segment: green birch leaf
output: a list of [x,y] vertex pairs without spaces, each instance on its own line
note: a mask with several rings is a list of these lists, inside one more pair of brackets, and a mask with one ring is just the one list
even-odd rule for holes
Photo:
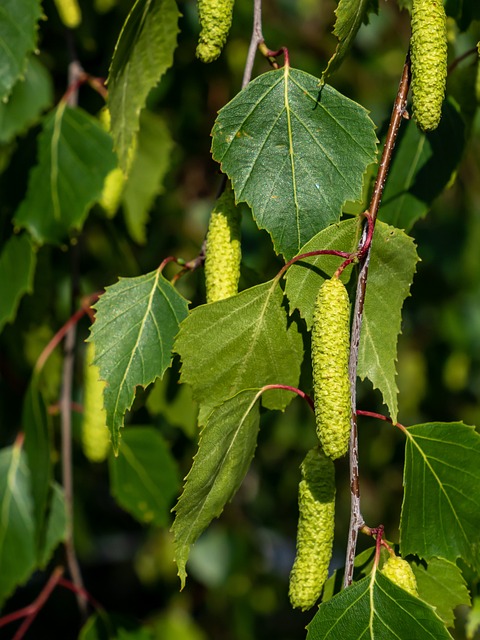
[[[291,310],[298,309],[310,330],[312,326],[314,309],[318,291],[326,277],[331,277],[344,260],[344,258],[330,255],[317,255],[300,260],[291,265],[287,271],[285,291],[288,298]],[[336,224],[331,225],[319,233],[301,248],[299,254],[322,250],[334,250],[348,252],[356,251],[360,237],[361,229],[358,218],[346,220]],[[347,267],[340,278],[344,283],[348,282],[351,274],[351,267]]]
[[411,595],[394,584],[379,571],[373,571],[371,575],[362,579],[321,605],[317,613],[308,626],[307,640],[361,640],[452,640],[450,635],[432,607]]
[[414,241],[402,231],[389,226],[378,221],[375,228],[365,299],[363,320],[360,339],[358,363],[358,374],[361,379],[369,378],[375,388],[379,389],[388,408],[392,421],[396,421],[398,409],[396,377],[397,343],[401,328],[401,311],[405,300],[408,296],[418,260]]
[[456,170],[461,159],[465,145],[465,125],[457,109],[447,100],[443,107],[442,117],[437,130],[427,134],[421,132],[413,120],[404,123],[401,128],[388,178],[386,184],[379,213],[380,220],[408,231],[418,220],[426,215],[434,199],[444,190]]
[[37,548],[40,549],[44,543],[47,512],[47,507],[51,491],[52,471],[52,446],[49,419],[43,397],[39,387],[39,375],[33,375],[24,400],[22,419],[22,425],[25,436],[24,447],[30,473],[35,480],[32,484],[31,491],[33,503],[33,511],[36,533]]
[[219,112],[213,131],[212,155],[232,181],[237,201],[248,202],[259,227],[267,230],[272,237],[275,250],[289,258],[297,254],[301,247],[317,233],[339,219],[345,201],[360,199],[362,192],[362,176],[368,165],[376,158],[376,138],[373,124],[364,108],[345,97],[328,85],[321,86],[320,80],[300,70],[292,69],[287,65],[282,69],[269,72],[256,78]]
[[177,466],[164,440],[154,428],[133,426],[125,430],[122,439],[122,444],[117,459],[110,455],[109,462],[111,485],[111,491],[118,504],[139,521],[143,523],[152,523],[159,526],[168,525],[171,506],[171,502],[177,493],[179,482]]
[[0,605],[12,593],[17,586],[24,583],[36,567],[36,554],[35,525],[33,515],[33,506],[30,491],[31,478],[25,455],[20,446],[16,444],[0,451],[0,564],[1,568],[0,591]]
[[70,109],[63,100],[45,121],[43,130],[38,139],[38,164],[31,170],[26,197],[15,214],[14,222],[19,226],[27,228],[38,242],[61,243],[72,229],[80,229],[92,204],[100,198],[106,176],[116,165],[116,159],[112,149],[112,141],[110,135],[104,131],[98,121],[79,108]]
[[36,253],[28,234],[23,234],[19,236],[12,236],[3,247],[0,256],[0,281],[2,285],[2,294],[0,298],[0,332],[8,322],[14,321],[21,298],[27,293],[32,293],[34,276],[36,264]]
[[211,413],[201,432],[198,449],[191,469],[186,479],[183,493],[174,509],[176,515],[172,530],[174,535],[175,557],[182,588],[185,584],[186,574],[185,568],[191,546],[212,520],[220,515],[225,505],[230,501],[242,482],[254,455],[259,427],[260,414],[259,407],[260,389],[245,389],[219,406]]
[[480,568],[480,437],[475,428],[459,423],[436,423],[413,425],[404,430],[407,436],[405,456],[404,481],[405,486],[400,525],[400,547],[402,556],[414,554],[428,561],[435,556],[454,562],[460,557],[478,572]]
[[99,367],[101,378],[107,382],[104,394],[104,402],[107,415],[107,425],[110,429],[114,451],[118,452],[120,435],[125,413],[132,405],[137,384],[145,387],[163,374],[170,364],[172,347],[180,323],[188,314],[188,303],[161,274],[160,268],[145,275],[133,278],[122,278],[114,285],[106,288],[106,292],[95,305],[96,319],[89,339],[95,343],[95,365]]
[[50,508],[48,515],[45,539],[44,544],[40,551],[39,558],[39,566],[42,568],[46,567],[53,553],[59,544],[65,541],[67,529],[67,519],[64,490],[58,483],[54,482],[52,485]]
[[53,98],[53,89],[51,76],[46,69],[33,55],[29,60],[25,76],[17,81],[7,102],[0,102],[0,144],[7,144],[16,136],[22,133],[38,121],[42,112],[52,104]]
[[362,23],[368,21],[368,12],[378,12],[378,1],[372,0],[339,0],[337,8],[335,11],[336,17],[335,26],[333,32],[339,41],[334,54],[330,59],[322,77],[325,78],[330,75],[333,71],[339,67],[352,45],[356,35]]
[[109,72],[108,84],[109,88],[108,103],[111,115],[111,129],[120,164],[126,172],[129,165],[129,153],[139,126],[139,116],[150,90],[157,84],[165,72],[173,64],[173,55],[177,42],[179,12],[175,0],[137,0],[129,14],[118,39]]
[[[298,385],[303,352],[302,339],[295,324],[289,323],[286,310],[283,304],[283,293],[275,279],[244,291],[232,297],[194,309],[182,324],[173,348],[182,358],[181,381],[192,386],[194,398],[202,405],[201,422],[216,405],[246,388],[260,387],[269,384]],[[291,392],[266,393],[263,404],[271,409],[284,409],[293,397]]]
[[24,0],[20,2],[16,0],[2,0],[0,8],[0,57],[1,61],[0,86],[0,101],[8,97],[14,85],[24,72],[26,67],[29,53],[34,51],[37,41],[37,24],[42,15],[42,10],[40,0]]
[[146,243],[146,226],[149,218],[148,213],[153,204],[155,197],[163,192],[163,179],[170,165],[173,142],[166,124],[162,118],[144,109],[140,118],[140,129],[137,139],[136,149],[128,179],[125,185],[122,198],[126,224],[131,236],[137,243],[142,244]]
[[471,601],[468,590],[460,569],[453,563],[441,558],[432,558],[426,567],[421,564],[412,563],[411,566],[416,578],[419,597],[436,609],[436,613],[448,627],[453,628],[454,624],[454,609],[458,606],[463,604],[469,606]]

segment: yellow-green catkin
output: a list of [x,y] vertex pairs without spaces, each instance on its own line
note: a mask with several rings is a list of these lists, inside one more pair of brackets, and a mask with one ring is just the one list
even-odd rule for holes
[[100,375],[98,367],[92,364],[94,357],[94,343],[87,343],[84,372],[84,401],[83,405],[84,409],[82,431],[82,446],[85,456],[92,462],[101,462],[106,459],[110,446],[110,437],[108,429],[106,425],[106,414],[103,405],[103,394],[106,382],[100,380]]
[[390,556],[383,566],[382,573],[395,584],[414,596],[418,597],[417,582],[410,564],[402,558],[397,556]]
[[235,204],[233,192],[229,184],[223,194],[219,197],[211,214],[206,242],[205,274],[206,284],[206,295],[208,303],[221,300],[236,294],[238,290],[238,284],[240,276],[241,249],[240,236],[240,213]]
[[203,62],[208,63],[212,62],[218,58],[227,39],[231,24],[234,4],[234,0],[198,0],[198,8],[201,30],[196,52],[197,57]]
[[410,46],[411,50],[411,59],[413,115],[420,129],[426,132],[436,129],[440,121],[443,100],[445,93],[447,70],[447,38],[446,15],[442,0],[413,0],[411,20],[412,33]]
[[292,606],[304,610],[311,608],[318,599],[328,575],[328,570],[331,558],[334,532],[335,500],[335,487],[334,464],[332,460],[324,455],[319,446],[308,452],[301,466],[302,477],[299,486],[299,517],[297,535],[297,549],[295,561],[290,575],[289,588],[289,595]]
[[333,459],[341,457],[348,451],[351,420],[351,397],[348,371],[350,344],[350,305],[347,291],[340,280],[333,278],[324,282],[319,290],[315,304],[312,331],[312,359],[314,398],[317,433],[325,454]]
[[475,94],[476,100],[479,105],[480,103],[480,42],[478,42],[477,45],[477,49],[478,55],[476,69]]
[[72,29],[77,28],[81,24],[82,16],[80,7],[77,0],[54,0],[58,12],[61,20],[66,27]]

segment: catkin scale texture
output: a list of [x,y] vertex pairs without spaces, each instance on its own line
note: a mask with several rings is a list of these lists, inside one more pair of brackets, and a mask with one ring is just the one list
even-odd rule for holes
[[197,57],[203,62],[208,63],[212,62],[218,58],[226,41],[231,26],[234,0],[198,0],[198,8],[201,30],[196,52]]
[[302,477],[299,486],[299,517],[297,533],[297,551],[289,582],[289,595],[292,606],[304,610],[311,608],[318,599],[328,575],[328,568],[331,560],[334,529],[335,501],[335,482],[333,461],[322,453],[320,448],[316,447],[308,452],[301,466]]
[[351,397],[348,370],[350,343],[350,305],[347,291],[340,280],[333,278],[324,282],[319,290],[315,305],[312,332],[312,361],[315,410],[317,433],[325,454],[335,460],[348,452],[351,418]]
[[407,561],[397,556],[390,556],[382,568],[382,573],[387,577],[395,584],[414,596],[418,596],[417,584],[415,576],[411,567]]
[[205,274],[207,303],[215,302],[236,294],[238,290],[238,284],[240,276],[241,251],[240,236],[240,212],[235,206],[233,190],[228,186],[218,200],[211,214],[207,236],[206,245]]
[[101,462],[106,459],[110,446],[110,437],[108,429],[106,425],[106,414],[103,405],[103,394],[106,383],[100,380],[100,373],[98,367],[92,364],[94,357],[94,343],[88,343],[87,346],[84,371],[84,406],[82,432],[82,446],[85,456],[92,462]]
[[439,124],[445,91],[447,71],[447,39],[446,16],[442,0],[413,0],[411,22],[412,33],[410,46],[411,50],[411,59],[413,115],[420,129],[424,131],[434,130]]

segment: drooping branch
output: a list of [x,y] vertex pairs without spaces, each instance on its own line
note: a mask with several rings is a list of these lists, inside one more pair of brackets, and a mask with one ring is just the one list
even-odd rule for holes
[[[358,441],[356,403],[356,385],[359,347],[371,249],[371,242],[360,261],[360,269],[357,284],[351,339],[349,370],[352,403],[350,447],[350,481],[351,509],[343,588],[348,587],[352,583],[358,532],[364,524],[360,506],[360,495],[358,453]],[[410,57],[407,55],[391,117],[368,212],[369,218],[363,230],[360,246],[365,246],[369,233],[373,234],[376,220],[393,154],[396,138],[401,124],[406,115],[407,96],[410,84]]]

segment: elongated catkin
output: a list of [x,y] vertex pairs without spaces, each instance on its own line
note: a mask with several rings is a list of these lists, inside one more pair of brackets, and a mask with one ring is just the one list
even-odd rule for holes
[[61,20],[66,27],[72,29],[76,28],[80,25],[82,18],[80,7],[77,0],[54,0],[58,12]]
[[289,595],[292,606],[304,610],[311,608],[318,599],[328,575],[328,570],[332,553],[335,507],[335,482],[333,461],[324,455],[319,446],[308,452],[301,466],[302,477],[299,486],[299,517],[297,533],[297,551],[295,561],[290,576]]
[[418,596],[417,585],[416,579],[410,564],[402,558],[397,556],[390,556],[382,568],[382,573],[387,577],[395,584],[414,596]]
[[211,214],[206,243],[205,275],[206,281],[206,292],[207,302],[214,302],[237,294],[240,275],[241,252],[240,235],[240,214],[235,204],[233,191],[229,185],[218,199]]
[[420,129],[424,131],[434,130],[440,122],[442,106],[445,93],[447,70],[447,40],[446,15],[442,0],[413,0],[411,21],[412,33],[410,46],[411,50],[411,58],[413,115]]
[[197,57],[203,62],[208,63],[212,62],[219,57],[228,36],[232,21],[232,16],[234,4],[234,0],[198,0],[198,8],[201,30],[196,52]]
[[92,364],[94,357],[94,343],[87,343],[84,373],[84,407],[82,431],[82,446],[85,456],[92,462],[101,462],[106,459],[110,446],[110,437],[108,429],[106,425],[106,413],[103,406],[103,394],[106,382],[100,380],[100,375],[98,367]]
[[318,437],[326,455],[334,459],[342,456],[348,451],[351,419],[351,398],[348,371],[350,340],[350,305],[347,291],[340,280],[333,278],[324,282],[320,288],[315,304],[312,333],[312,359],[316,424]]

